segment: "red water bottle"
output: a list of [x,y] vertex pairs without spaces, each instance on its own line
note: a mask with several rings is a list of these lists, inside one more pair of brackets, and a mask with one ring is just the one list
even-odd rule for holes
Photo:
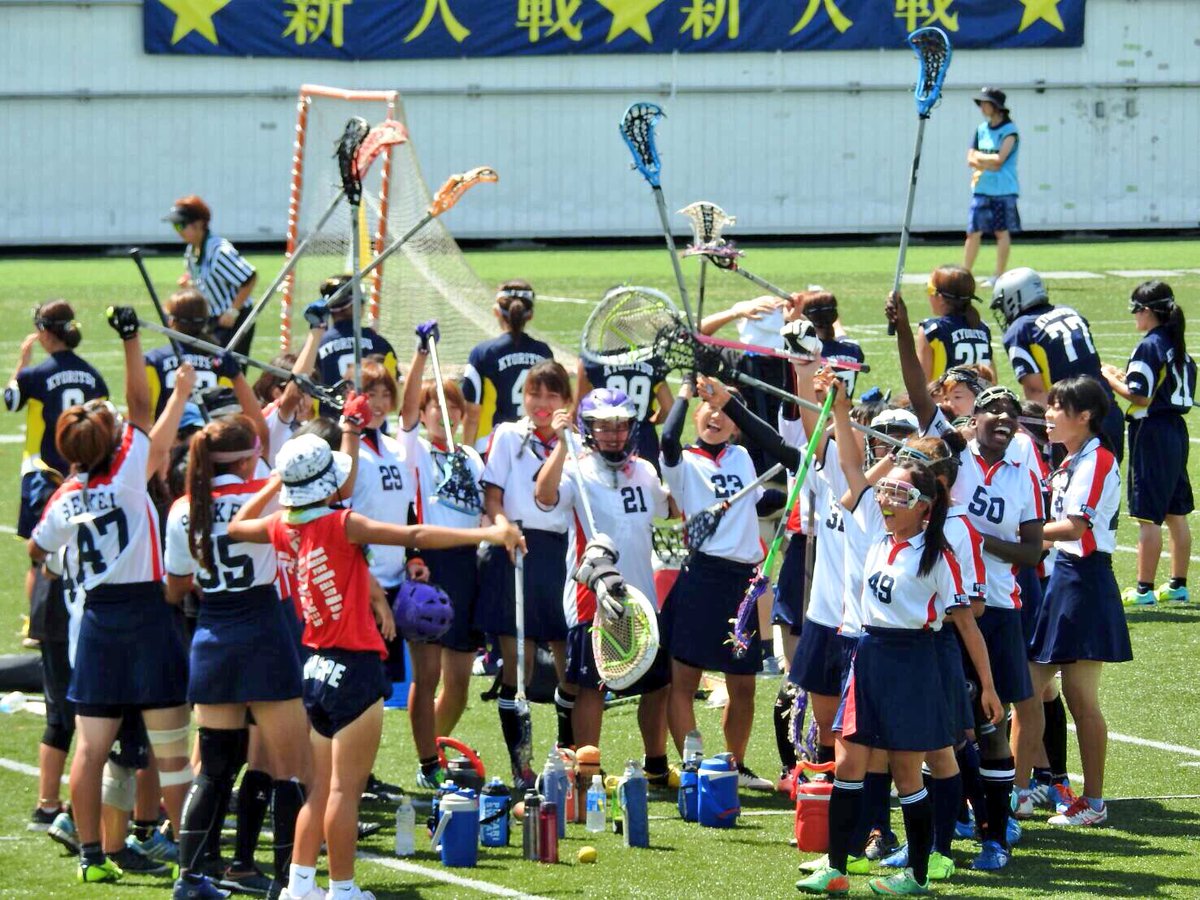
[[541,805],[539,813],[539,861],[543,863],[558,863],[558,828],[556,804],[551,801],[544,801]]

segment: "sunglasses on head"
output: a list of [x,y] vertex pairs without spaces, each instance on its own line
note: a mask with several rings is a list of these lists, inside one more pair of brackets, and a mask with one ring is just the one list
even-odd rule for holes
[[902,481],[884,478],[877,482],[875,486],[875,494],[878,501],[892,507],[898,508],[913,509],[921,502],[930,502],[931,498],[924,494],[912,484]]
[[177,233],[181,233],[186,226],[182,223],[178,222],[174,222],[173,227]]

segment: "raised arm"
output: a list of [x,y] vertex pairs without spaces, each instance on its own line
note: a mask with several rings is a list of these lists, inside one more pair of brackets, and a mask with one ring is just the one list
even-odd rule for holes
[[736,303],[725,310],[705,316],[699,325],[699,331],[705,335],[711,335],[727,324],[742,319],[757,320],[770,313],[785,306],[785,301],[778,297],[767,295]]
[[832,390],[836,393],[832,409],[832,417],[834,421],[834,432],[839,462],[847,483],[847,492],[841,499],[842,505],[848,508],[869,486],[867,479],[862,470],[862,460],[858,448],[861,442],[855,438],[850,419],[850,403],[845,391],[844,384],[832,373],[823,373],[818,378],[818,395],[822,397],[825,391]]
[[123,342],[125,366],[126,421],[148,434],[153,423],[149,384],[138,331],[139,325],[136,311],[131,307],[109,307],[107,316],[109,324],[119,335]]
[[149,434],[151,447],[148,458],[146,476],[148,481],[157,472],[168,457],[176,438],[184,410],[190,398],[196,382],[196,374],[190,363],[182,362],[176,371],[176,376],[173,391],[164,408],[162,414],[155,422]]
[[405,382],[401,404],[400,414],[402,428],[408,432],[419,424],[421,411],[419,407],[420,396],[422,391],[422,381],[427,352],[418,349],[413,355]]
[[895,327],[898,353],[905,389],[922,430],[928,429],[938,409],[928,391],[925,375],[917,351],[905,304],[899,293],[891,293],[885,305],[885,316],[888,322]]
[[681,458],[682,450],[681,437],[687,414],[688,404],[695,388],[686,376],[667,418],[660,438],[660,449],[663,460],[668,467],[677,466]]

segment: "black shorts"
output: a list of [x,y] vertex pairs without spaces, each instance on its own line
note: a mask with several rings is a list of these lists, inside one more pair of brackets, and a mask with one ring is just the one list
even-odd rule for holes
[[772,624],[786,626],[794,637],[800,635],[803,627],[803,608],[804,588],[806,577],[806,557],[809,537],[800,533],[791,534],[776,580],[772,613]]
[[383,662],[378,653],[371,651],[352,651],[327,648],[313,651],[304,664],[303,700],[313,729],[324,738],[333,738],[340,730],[353,722],[378,701],[392,696],[392,684],[386,674]]
[[435,642],[448,649],[460,652],[473,652],[483,644],[483,634],[475,627],[474,622],[480,592],[478,554],[475,547],[462,547],[443,550],[423,551],[422,556],[430,572],[430,580],[449,595],[453,611],[453,619],[448,631]]
[[737,616],[738,608],[755,570],[755,566],[697,552],[684,567],[663,605],[660,618],[671,658],[691,667],[731,674],[756,674],[761,664],[761,638],[756,629],[746,653],[740,658],[736,658],[728,641],[731,620]]

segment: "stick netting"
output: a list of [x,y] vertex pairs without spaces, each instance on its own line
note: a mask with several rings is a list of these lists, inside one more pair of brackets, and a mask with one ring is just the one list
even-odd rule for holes
[[660,638],[655,610],[646,597],[630,585],[626,585],[627,594],[623,614],[613,620],[605,620],[598,612],[592,631],[593,649],[598,672],[607,687],[617,690],[625,689],[635,683],[652,665],[659,646]]
[[919,78],[914,92],[919,114],[925,117],[940,98],[942,86],[949,66],[951,55],[951,46],[947,35],[941,29],[934,27],[927,27],[916,30],[909,35],[907,40],[920,62]]

